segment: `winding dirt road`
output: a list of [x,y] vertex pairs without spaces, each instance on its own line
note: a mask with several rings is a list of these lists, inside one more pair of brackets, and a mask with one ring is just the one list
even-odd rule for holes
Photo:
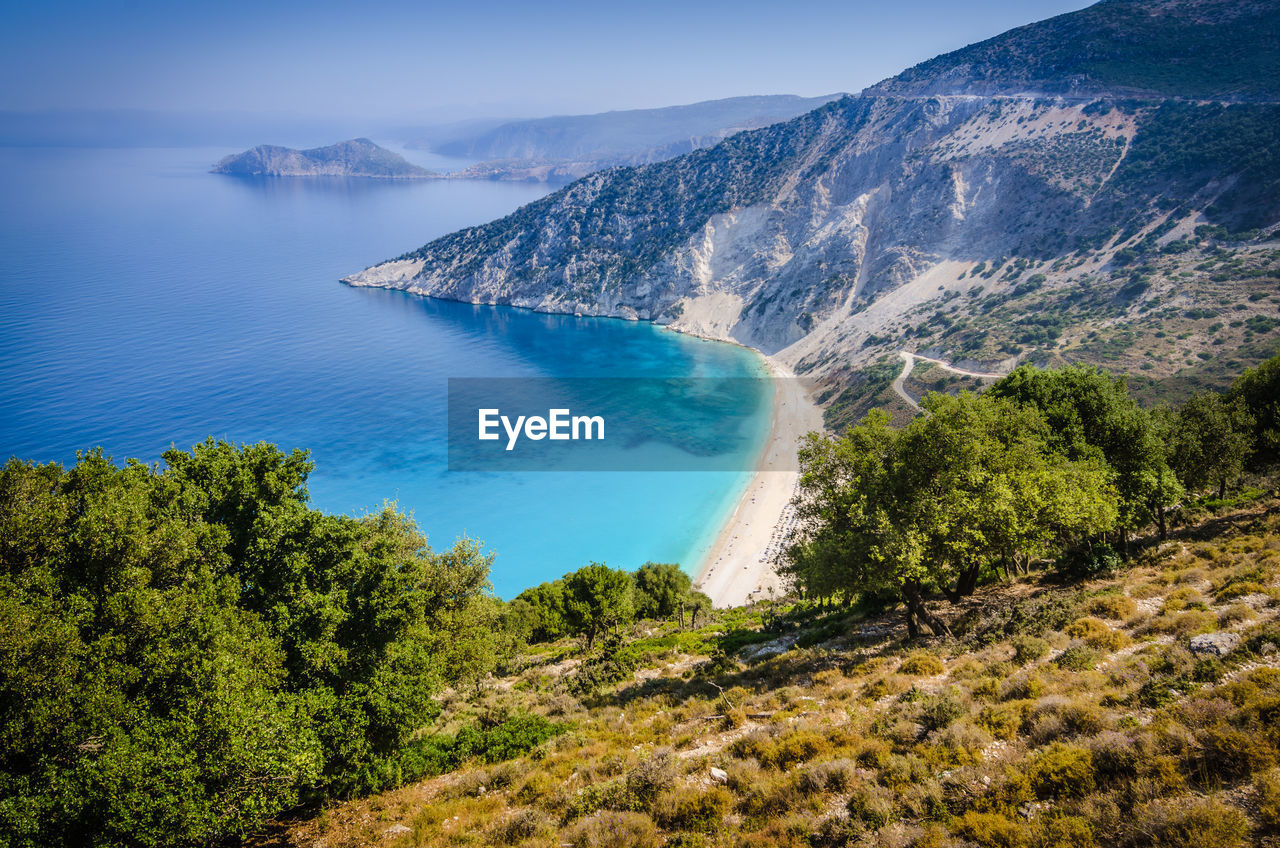
[[928,362],[939,366],[948,371],[965,376],[992,379],[998,379],[1005,375],[999,374],[976,372],[958,368],[942,360],[903,350],[898,353],[904,361],[903,369],[892,385],[895,392],[910,406],[917,411],[921,411],[920,405],[905,391],[904,382],[914,368],[916,360]]

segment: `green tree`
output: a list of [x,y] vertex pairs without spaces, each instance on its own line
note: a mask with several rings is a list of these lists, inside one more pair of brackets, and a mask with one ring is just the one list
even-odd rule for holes
[[1179,493],[1168,485],[1170,477],[1165,450],[1158,437],[1154,421],[1129,395],[1124,380],[1085,366],[1073,366],[1051,371],[1023,365],[992,386],[987,394],[1039,409],[1048,427],[1049,448],[1074,461],[1101,458],[1114,470],[1114,483],[1120,499],[1118,527],[1122,546],[1127,547],[1129,531],[1157,518],[1164,507],[1175,502]]
[[602,564],[594,562],[564,577],[566,619],[573,633],[585,635],[587,648],[591,648],[600,631],[634,619],[632,576],[624,571],[611,569]]
[[1267,468],[1280,462],[1280,353],[1253,368],[1248,369],[1234,381],[1228,395],[1228,400],[1242,402],[1245,411],[1253,420],[1253,450],[1250,460],[1250,465],[1257,469]]
[[520,619],[521,627],[527,629],[531,641],[540,642],[551,641],[562,637],[570,633],[566,610],[565,586],[563,579],[544,583],[521,592],[513,602],[515,608],[512,614]]
[[882,548],[893,521],[889,512],[893,455],[898,435],[889,425],[889,415],[878,408],[840,437],[809,433],[799,451],[801,493],[796,502],[798,535],[791,542],[781,570],[806,597],[824,599],[843,594],[848,601],[856,594],[873,592],[894,584]]
[[390,507],[360,519],[322,514],[306,506],[307,455],[262,445],[240,447],[209,441],[188,452],[170,451],[163,470],[131,461],[119,467],[99,452],[84,454],[72,468],[11,461],[0,470],[0,829],[18,846],[67,844],[204,845],[236,836],[306,797],[377,789],[400,780],[404,745],[437,711],[431,696],[441,685],[475,680],[492,668],[504,646],[493,635],[501,607],[488,593],[489,557],[466,539],[444,552],[433,552],[411,521]]
[[1254,421],[1247,411],[1242,397],[1229,400],[1215,392],[1202,392],[1193,396],[1178,409],[1171,429],[1169,446],[1170,462],[1182,484],[1188,489],[1199,490],[1216,485],[1219,498],[1225,497],[1227,482],[1240,474],[1251,451]]
[[1109,467],[1094,457],[1073,461],[1050,449],[1046,424],[1037,411],[1008,401],[963,393],[956,397],[932,394],[922,403],[926,413],[898,432],[889,427],[887,414],[877,410],[839,438],[811,435],[800,453],[802,491],[798,500],[799,531],[788,549],[784,570],[798,587],[816,597],[890,594],[904,602],[909,633],[915,636],[921,623],[937,633],[947,633],[947,625],[930,611],[925,599],[936,591],[958,596],[972,592],[984,571],[1026,563],[1027,559],[1113,527],[1118,510]]
[[675,564],[649,562],[644,564],[633,574],[635,614],[637,618],[663,619],[672,618],[678,615],[683,619],[683,613],[693,591],[690,578]]

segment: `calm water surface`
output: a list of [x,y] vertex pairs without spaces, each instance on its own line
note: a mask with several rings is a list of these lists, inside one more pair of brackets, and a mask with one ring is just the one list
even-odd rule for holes
[[[448,377],[753,376],[760,374],[759,358],[747,351],[621,321],[564,317],[436,301],[394,292],[347,288],[337,278],[458,228],[496,218],[547,193],[545,186],[483,182],[384,183],[353,180],[247,180],[207,174],[208,166],[230,150],[7,149],[0,154],[0,455],[72,463],[77,450],[99,445],[115,457],[154,460],[172,444],[185,448],[209,435],[239,442],[267,441],[310,450],[317,467],[309,483],[313,501],[320,509],[359,514],[391,499],[413,514],[437,548],[467,534],[496,552],[494,587],[505,597],[593,560],[630,569],[649,559],[695,565],[746,484],[746,473],[449,473],[445,465],[446,382]],[[743,443],[744,458],[758,450],[763,431]]]

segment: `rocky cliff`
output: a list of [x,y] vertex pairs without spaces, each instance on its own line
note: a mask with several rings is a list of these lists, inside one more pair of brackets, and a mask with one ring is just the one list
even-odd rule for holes
[[[595,173],[500,220],[453,234],[344,280],[464,301],[657,321],[681,330],[744,342],[833,381],[833,391],[856,384],[854,371],[903,346],[985,361],[1054,358],[1098,359],[1089,345],[1128,333],[1125,350],[1175,302],[1182,314],[1212,300],[1214,311],[1244,302],[1243,319],[1275,309],[1248,286],[1270,279],[1267,239],[1280,219],[1280,107],[1266,101],[1277,81],[1277,41],[1257,46],[1248,61],[1266,72],[1243,99],[1234,75],[1210,102],[1211,73],[1176,51],[1159,55],[1149,40],[1180,32],[1203,49],[1231,55],[1236,37],[1274,27],[1280,3],[1111,1],[1033,26],[913,69],[856,97],[843,98],[784,124],[744,133],[665,163]],[[1035,44],[1051,42],[1066,26],[1089,52],[1092,32],[1117,46],[1072,83],[1053,92],[1051,68],[1025,59]],[[1258,273],[1222,295],[1203,258],[1224,251]],[[1195,79],[1196,101],[1162,95],[1147,83],[1182,76]],[[1173,375],[1195,351],[1182,344],[1157,371]],[[1026,325],[1049,316],[1054,326]]]
[[433,172],[410,163],[398,155],[365,138],[359,138],[324,147],[303,150],[267,145],[258,146],[242,153],[226,157],[215,165],[211,172],[232,175],[290,177],[313,176],[334,176],[389,179],[425,179],[440,176]]

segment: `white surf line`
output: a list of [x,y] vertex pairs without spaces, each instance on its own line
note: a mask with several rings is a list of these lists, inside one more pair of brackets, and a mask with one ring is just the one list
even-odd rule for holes
[[934,364],[946,370],[965,376],[989,379],[998,379],[1005,375],[972,371],[959,368],[942,360],[925,356],[904,350],[900,350],[899,355],[904,361],[903,369],[893,383],[894,390],[904,401],[917,411],[921,409],[917,402],[908,395],[904,387],[904,382],[914,368],[915,361],[919,360]]

